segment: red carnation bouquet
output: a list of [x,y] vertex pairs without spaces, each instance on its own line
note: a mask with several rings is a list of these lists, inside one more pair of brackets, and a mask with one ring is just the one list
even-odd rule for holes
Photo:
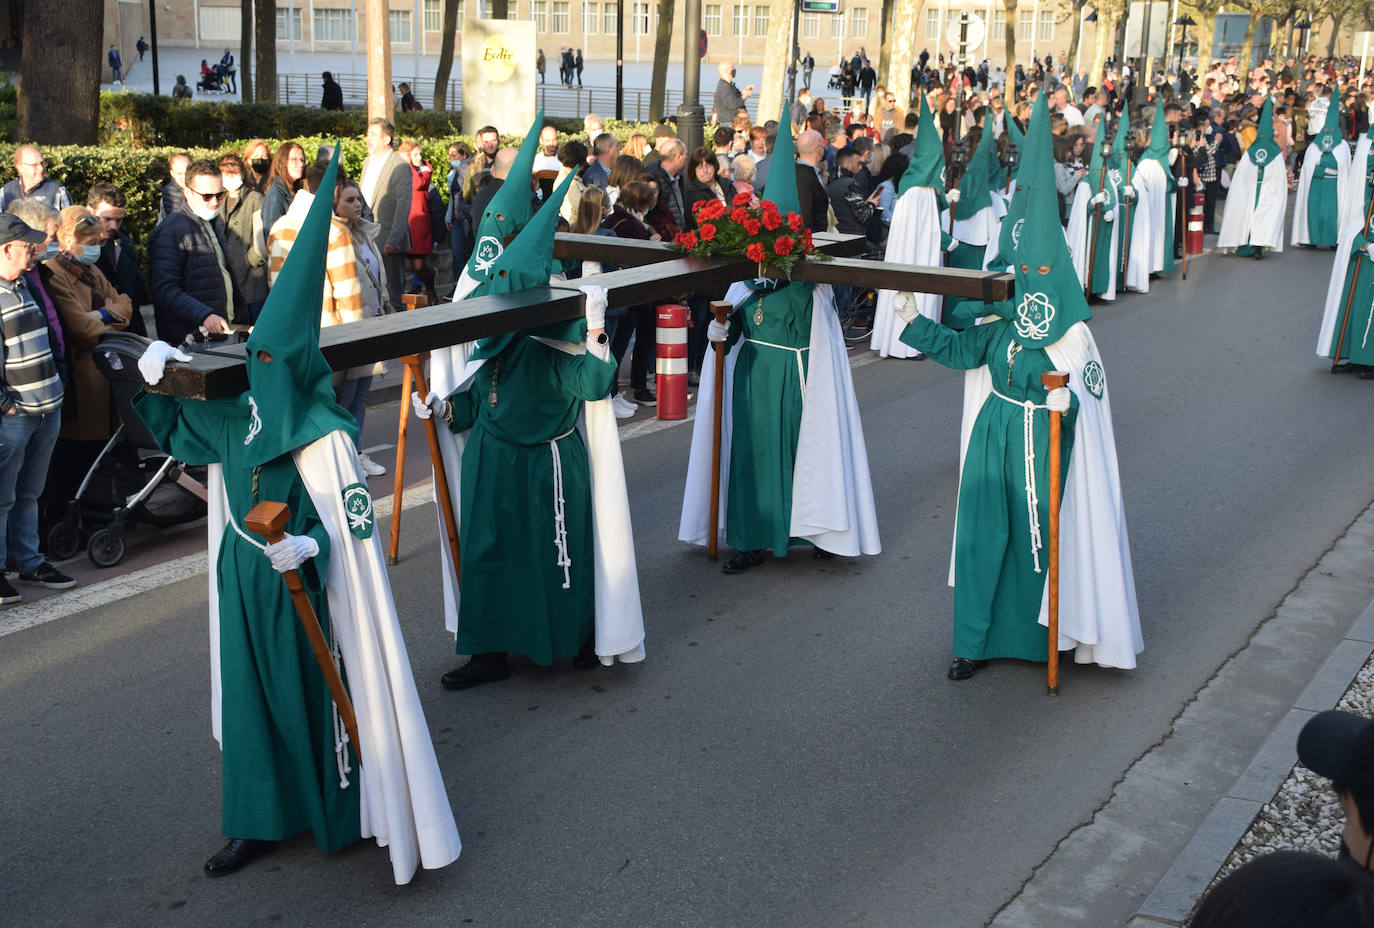
[[822,256],[814,250],[811,231],[806,229],[799,213],[789,212],[784,216],[774,202],[767,200],[757,201],[751,193],[743,192],[736,195],[729,207],[717,200],[700,201],[692,207],[698,230],[678,233],[673,239],[672,246],[686,253],[703,256],[719,255],[746,258],[760,266],[760,276],[782,276],[790,279],[792,267],[806,255]]

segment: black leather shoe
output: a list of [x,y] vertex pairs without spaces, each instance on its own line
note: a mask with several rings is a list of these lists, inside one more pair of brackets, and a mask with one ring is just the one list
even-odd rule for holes
[[253,860],[272,852],[275,847],[275,842],[269,840],[251,839],[230,839],[226,845],[205,863],[204,868],[206,875],[210,877],[221,877],[237,872]]
[[737,551],[722,567],[723,572],[727,574],[736,574],[744,572],[763,563],[764,558],[760,551]]
[[834,558],[834,553],[825,550],[818,547],[813,548],[813,558],[820,560],[828,560]]
[[594,633],[584,644],[577,655],[571,661],[572,667],[581,670],[588,670],[597,667],[600,662],[594,650]]
[[970,679],[980,670],[988,665],[988,660],[974,660],[956,657],[951,661],[947,673],[949,679],[959,681]]
[[493,652],[473,655],[467,663],[443,675],[440,682],[445,689],[454,690],[462,690],[486,683],[504,681],[510,676],[505,652]]

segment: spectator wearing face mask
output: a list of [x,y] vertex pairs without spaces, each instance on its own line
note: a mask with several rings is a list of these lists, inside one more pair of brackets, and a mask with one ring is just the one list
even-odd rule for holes
[[141,335],[147,335],[140,307],[152,303],[152,298],[140,267],[134,244],[122,227],[126,212],[126,197],[121,188],[111,183],[97,182],[90,187],[86,206],[100,222],[103,236],[101,257],[96,266],[120,293],[130,297],[132,312],[128,331]]
[[229,154],[221,158],[219,164],[225,196],[221,211],[225,226],[226,244],[225,255],[235,287],[244,303],[246,316],[232,321],[253,324],[267,296],[267,256],[262,216],[263,196],[244,182],[244,164],[237,155]]

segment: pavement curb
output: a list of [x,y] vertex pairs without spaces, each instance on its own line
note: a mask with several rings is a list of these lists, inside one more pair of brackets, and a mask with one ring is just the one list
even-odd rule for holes
[[1297,762],[1296,739],[1301,726],[1316,713],[1333,708],[1374,651],[1374,601],[1370,602],[1352,623],[1345,636],[1333,646],[1323,664],[1271,732],[1227,794],[1221,798],[1148,896],[1126,928],[1149,928],[1184,925],[1201,895],[1205,892],[1264,804],[1272,800]]

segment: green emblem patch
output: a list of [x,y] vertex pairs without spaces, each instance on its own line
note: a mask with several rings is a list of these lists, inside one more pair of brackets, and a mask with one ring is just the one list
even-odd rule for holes
[[1101,399],[1105,388],[1105,375],[1102,365],[1096,360],[1089,360],[1085,366],[1082,373],[1084,385],[1095,398]]
[[342,492],[344,505],[351,533],[360,539],[367,539],[372,536],[374,519],[372,501],[365,485],[361,483],[355,483],[344,488]]

